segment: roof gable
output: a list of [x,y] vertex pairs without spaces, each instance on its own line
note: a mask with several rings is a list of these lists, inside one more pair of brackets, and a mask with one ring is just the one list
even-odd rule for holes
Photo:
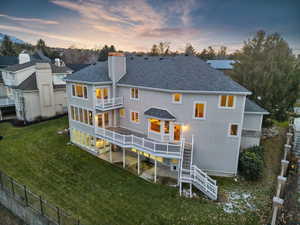
[[36,79],[36,74],[35,72],[33,73],[18,86],[17,85],[16,89],[25,90],[38,90]]
[[265,114],[269,114],[269,112],[257,104],[253,101],[252,101],[247,98],[246,97],[245,109],[245,113],[252,113]]

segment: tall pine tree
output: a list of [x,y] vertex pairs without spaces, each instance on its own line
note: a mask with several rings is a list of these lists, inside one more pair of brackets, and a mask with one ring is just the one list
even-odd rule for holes
[[0,51],[1,53],[1,55],[6,56],[16,56],[16,52],[14,48],[13,43],[10,39],[9,36],[5,35],[2,42]]

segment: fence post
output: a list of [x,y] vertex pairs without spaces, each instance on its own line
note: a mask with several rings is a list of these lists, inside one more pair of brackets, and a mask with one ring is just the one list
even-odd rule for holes
[[3,178],[2,177],[2,172],[0,170],[0,181],[1,189],[4,190]]
[[24,187],[23,185],[24,189],[25,203],[26,207],[28,207],[29,206],[28,201],[27,190],[25,184]]
[[80,225],[80,219],[78,217],[77,224],[78,225]]
[[57,208],[57,219],[58,225],[60,225],[60,211],[59,207],[55,207]]
[[40,202],[40,207],[41,215],[45,216],[44,215],[43,204],[42,198],[43,197],[39,196]]
[[12,191],[13,196],[15,197],[15,193],[13,181],[13,178],[10,177],[10,179]]

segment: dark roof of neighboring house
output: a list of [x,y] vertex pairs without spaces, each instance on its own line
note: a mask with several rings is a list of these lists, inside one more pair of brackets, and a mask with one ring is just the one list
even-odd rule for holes
[[248,113],[254,113],[265,114],[269,114],[269,112],[264,109],[253,101],[249,100],[250,99],[246,98],[245,108],[245,112]]
[[157,108],[151,108],[147,110],[143,113],[146,115],[149,116],[156,118],[167,120],[172,120],[176,119],[171,113],[166,110]]
[[0,56],[0,68],[1,68],[11,65],[17,64],[19,61],[18,62],[18,57],[16,56]]
[[38,90],[36,79],[36,74],[35,72],[32,74],[26,79],[18,86],[17,85],[16,89],[25,90]]
[[71,69],[66,66],[57,66],[53,64],[51,64],[51,68],[53,73],[65,73],[70,72],[73,70]]
[[72,69],[74,73],[75,72],[76,72],[92,64],[67,64],[66,66]]
[[127,65],[126,63],[127,72],[118,83],[128,85],[172,90],[193,91],[216,92],[234,92],[251,93],[246,89],[228,77],[222,72],[212,68],[205,62],[194,56],[172,56],[170,57],[127,57]]
[[49,57],[45,56],[43,52],[41,50],[37,50],[31,55],[31,59],[35,60],[39,60],[51,62],[51,59]]
[[97,82],[101,83],[102,82],[111,82],[111,80],[108,75],[108,65],[107,61],[103,62],[98,62],[94,64],[88,66],[70,75],[66,78],[66,80],[71,81],[93,82],[97,83]]
[[55,85],[54,83],[53,87],[54,89],[59,88],[66,88],[66,85],[64,84],[59,84]]
[[[171,56],[167,57],[149,56],[145,57],[141,56],[126,56],[126,73],[117,84],[160,89],[188,91],[219,92],[225,92],[251,94],[249,91],[231,79],[222,72],[212,68],[205,62],[194,56]],[[69,76],[67,80],[71,81],[94,82],[106,82],[111,81],[108,75],[108,61],[103,62],[99,62],[96,64],[91,65]]]

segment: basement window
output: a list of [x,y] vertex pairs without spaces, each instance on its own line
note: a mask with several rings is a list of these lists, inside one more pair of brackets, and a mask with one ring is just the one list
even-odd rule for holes
[[238,124],[230,124],[229,129],[229,136],[233,137],[237,137],[238,135]]

